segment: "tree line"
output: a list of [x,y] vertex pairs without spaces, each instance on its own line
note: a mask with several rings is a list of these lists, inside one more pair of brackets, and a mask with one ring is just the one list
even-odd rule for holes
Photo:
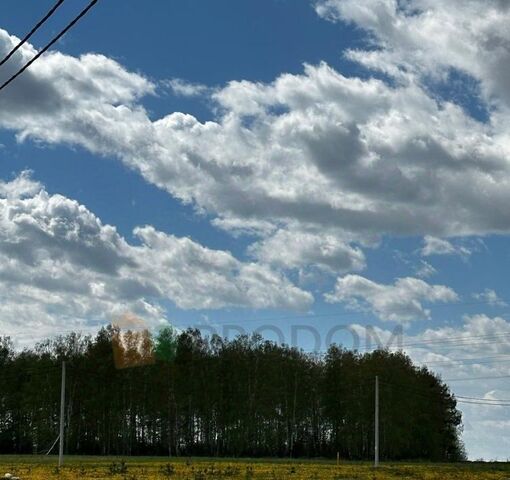
[[100,329],[95,337],[72,334],[45,341],[22,351],[15,350],[9,337],[0,338],[0,449],[2,453],[44,453],[58,437],[61,361],[65,359],[67,368],[65,449],[67,454],[112,455],[333,457],[339,452],[342,459],[369,459],[374,453],[374,381],[376,374],[380,380],[380,458],[394,460],[415,459],[453,461],[465,458],[461,441],[461,415],[447,386],[428,369],[415,367],[407,355],[381,350],[363,354],[332,345],[325,356],[319,356],[264,340],[259,336],[240,336],[232,340],[205,337],[196,329],[178,333],[169,328],[163,330],[154,338],[147,332],[120,332],[118,328],[111,326]]

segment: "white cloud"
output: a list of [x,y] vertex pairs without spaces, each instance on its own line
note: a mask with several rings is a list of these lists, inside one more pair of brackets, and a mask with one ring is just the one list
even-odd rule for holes
[[[492,125],[477,123],[453,103],[439,102],[417,83],[390,85],[375,79],[348,78],[325,64],[305,66],[303,75],[282,74],[271,83],[231,82],[211,96],[218,106],[216,120],[202,123],[189,114],[174,113],[152,122],[138,100],[154,91],[154,85],[141,76],[127,71],[116,62],[95,54],[76,58],[51,52],[0,96],[0,126],[16,131],[20,140],[31,138],[44,142],[78,144],[96,153],[117,157],[147,180],[211,216],[215,225],[260,234],[264,239],[276,230],[303,232],[322,232],[339,244],[346,238],[363,244],[385,234],[450,236],[510,231],[510,215],[506,207],[510,201],[509,140]],[[11,42],[5,32],[1,32],[0,46]],[[29,56],[31,47],[24,48],[21,55]]]
[[482,292],[474,294],[473,297],[478,300],[485,302],[491,306],[507,306],[507,303],[501,299],[493,289],[487,289]]
[[370,68],[375,68],[401,79],[409,79],[415,76],[422,78],[427,77],[446,78],[451,69],[459,70],[480,82],[480,94],[487,103],[500,109],[503,103],[509,108],[510,66],[510,34],[505,27],[510,20],[510,9],[507,1],[455,0],[444,2],[433,0],[407,0],[403,2],[391,0],[319,0],[315,6],[319,15],[334,21],[340,20],[354,23],[371,34],[372,49],[350,50],[349,56]]
[[427,278],[437,273],[437,270],[429,263],[421,259],[418,265],[415,269],[415,272],[418,277],[423,278]]
[[42,186],[39,182],[35,181],[31,178],[31,171],[23,171],[19,176],[8,182],[0,180],[0,197],[9,198],[20,198],[33,195],[41,190]]
[[[459,326],[446,326],[434,329],[428,329],[418,336],[407,339],[405,343],[412,343],[416,340],[420,342],[429,342],[431,345],[417,346],[410,348],[416,355],[427,351],[439,351],[446,358],[464,358],[469,355],[476,357],[490,356],[496,354],[510,354],[510,324],[506,319],[499,317],[490,317],[484,314],[466,315],[463,324]],[[468,368],[480,368],[479,373],[484,373],[484,369],[494,367],[475,363]],[[473,374],[472,370],[464,370],[458,365],[457,376],[463,376],[464,371],[468,371]],[[505,367],[500,364],[500,375]],[[432,360],[428,357],[427,361]]]
[[16,332],[31,329],[40,336],[79,326],[88,326],[96,322],[108,322],[126,310],[151,322],[159,322],[165,315],[163,301],[170,301],[185,309],[233,307],[307,309],[313,300],[311,295],[294,286],[280,274],[259,263],[242,263],[227,252],[208,249],[187,238],[180,238],[160,232],[149,226],[134,230],[141,242],[139,246],[129,245],[113,226],[103,224],[95,215],[77,202],[60,195],[50,195],[25,173],[10,183],[0,183],[0,317],[4,331]]
[[424,238],[424,245],[422,249],[422,255],[426,256],[435,255],[445,255],[452,254],[456,253],[456,249],[449,241],[427,235]]
[[158,288],[163,297],[171,298],[180,308],[217,308],[239,306],[258,308],[280,308],[305,310],[311,305],[313,298],[310,294],[299,289],[286,280],[282,275],[259,263],[243,263],[233,257],[229,252],[215,251],[202,246],[187,238],[179,238],[157,231],[152,227],[135,228],[135,233],[143,242],[143,253],[148,269],[146,273],[148,276],[156,263],[160,265],[157,277]]
[[344,303],[351,308],[360,309],[369,309],[383,321],[406,322],[421,319],[426,319],[430,317],[430,311],[423,306],[424,303],[453,302],[458,301],[458,296],[452,289],[441,285],[431,285],[422,280],[409,277],[397,279],[393,285],[379,284],[361,276],[351,274],[337,279],[334,291],[325,295],[326,302],[335,303]]
[[424,244],[421,253],[423,256],[442,255],[458,255],[463,257],[467,257],[472,254],[471,250],[464,246],[457,246],[447,240],[435,237],[428,235],[424,236]]
[[358,271],[365,268],[365,257],[361,249],[350,245],[337,236],[317,233],[283,230],[278,230],[275,234],[251,246],[250,251],[259,261],[287,268],[298,268],[315,267],[333,274],[344,273],[350,271]]
[[205,85],[201,84],[194,83],[188,82],[182,79],[175,78],[165,82],[172,90],[175,95],[186,97],[190,97],[201,96],[211,92],[211,89]]

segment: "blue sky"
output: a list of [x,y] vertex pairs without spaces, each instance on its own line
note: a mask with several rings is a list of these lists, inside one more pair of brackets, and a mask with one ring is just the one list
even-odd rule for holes
[[[418,362],[453,361],[436,369],[446,378],[506,374],[504,365],[458,365],[456,358],[509,355],[508,281],[510,217],[506,211],[510,194],[510,140],[505,127],[510,119],[508,35],[502,30],[510,11],[498,3],[486,9],[483,1],[442,3],[430,0],[378,0],[152,1],[142,7],[137,0],[100,1],[88,16],[17,82],[0,93],[0,253],[4,267],[0,269],[2,329],[24,343],[73,329],[88,331],[132,313],[155,329],[168,322],[180,327],[201,325],[225,334],[224,325],[234,325],[248,332],[268,324],[281,330],[287,343],[293,342],[291,331],[299,325],[311,326],[321,335],[322,349],[328,332],[339,325],[349,325],[365,339],[367,325],[374,326],[383,340],[402,327],[405,343],[446,340],[446,350],[429,345],[407,351]],[[496,408],[486,413],[467,407],[465,440],[471,457],[505,458],[510,436],[507,413]],[[0,52],[4,52],[40,18],[52,2],[33,3],[5,0],[0,5]],[[1,79],[16,70],[81,8],[82,2],[68,2],[0,72]],[[501,382],[464,382],[457,391],[485,398],[509,398],[510,390]],[[503,442],[494,442],[484,436],[489,428],[498,428]],[[312,336],[300,332],[298,346],[312,349]],[[463,337],[469,343],[461,349],[447,339]],[[334,338],[350,345],[351,335],[344,333]],[[275,332],[267,328],[262,332],[272,339]]]

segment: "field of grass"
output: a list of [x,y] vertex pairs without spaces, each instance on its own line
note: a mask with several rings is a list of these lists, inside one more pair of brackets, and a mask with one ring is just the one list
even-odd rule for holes
[[0,456],[0,478],[9,473],[23,480],[92,480],[105,479],[136,480],[177,479],[182,480],[279,480],[388,480],[392,479],[447,480],[453,479],[464,480],[476,479],[485,480],[510,480],[510,464],[500,464],[466,463],[462,464],[384,464],[375,471],[371,465],[363,463],[341,463],[338,467],[335,462],[321,461],[227,460],[203,459],[182,459],[172,460],[160,458],[132,458],[128,459],[93,457],[67,457],[65,466],[60,469],[56,468],[57,459],[53,457],[19,456]]

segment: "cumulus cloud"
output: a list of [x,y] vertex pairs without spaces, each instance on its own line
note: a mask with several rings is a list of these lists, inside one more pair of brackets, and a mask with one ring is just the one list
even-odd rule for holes
[[14,180],[0,185],[0,318],[4,329],[26,330],[28,326],[42,328],[41,335],[80,325],[109,321],[126,310],[151,322],[157,322],[165,318],[164,301],[170,301],[184,309],[233,307],[307,309],[312,301],[311,295],[294,286],[280,274],[259,263],[242,263],[228,252],[208,249],[187,238],[180,238],[160,232],[149,226],[134,229],[141,245],[131,245],[110,225],[105,225],[87,208],[75,201],[60,195],[51,195],[25,173]]
[[420,260],[419,264],[415,267],[415,273],[418,277],[423,278],[427,278],[437,273],[437,270],[429,263],[423,260]]
[[388,0],[319,0],[316,4],[316,10],[320,15],[333,21],[344,21],[353,23],[371,34],[372,48],[348,51],[348,57],[372,69],[378,69],[398,78],[408,78],[413,76],[446,78],[449,71],[456,69],[476,79],[480,84],[480,95],[492,106],[504,101],[506,107],[510,106],[510,47],[510,35],[506,26],[510,18],[510,6],[506,1],[456,0],[445,2],[430,0],[407,0],[403,2]]
[[316,267],[333,274],[344,273],[350,271],[358,271],[366,268],[365,257],[361,249],[350,245],[346,242],[341,240],[338,236],[316,233],[282,230],[278,230],[275,234],[259,242],[252,244],[249,252],[262,262],[288,268],[295,268]]
[[175,95],[186,97],[194,97],[203,95],[210,92],[212,90],[205,85],[201,84],[194,83],[188,82],[182,79],[176,78],[167,81],[165,84],[170,87]]
[[[501,317],[491,317],[484,314],[465,315],[463,323],[453,326],[444,326],[437,328],[429,328],[416,336],[406,339],[405,344],[415,345],[408,349],[416,355],[430,350],[438,352],[446,359],[464,358],[470,354],[476,357],[498,354],[510,354],[510,322]],[[440,358],[421,357],[427,362],[434,360],[443,360]],[[484,372],[483,368],[493,368],[489,365],[486,367],[479,363],[480,372]],[[458,376],[462,376],[464,366],[459,366]],[[502,365],[497,368],[504,368]],[[470,364],[469,368],[474,367]]]
[[[313,300],[311,295],[295,287],[280,274],[261,264],[255,263],[242,263],[228,252],[211,250],[187,238],[179,238],[157,231],[152,227],[135,228],[135,233],[143,242],[143,253],[147,267],[158,263],[161,269],[158,273],[158,287],[163,297],[171,298],[180,308],[219,308],[227,306],[242,306],[256,308],[281,308],[306,310]],[[149,270],[145,273],[150,274]]]
[[469,256],[472,252],[467,247],[461,246],[457,246],[447,240],[435,237],[428,235],[424,236],[424,244],[421,253],[423,256],[440,255],[457,255],[465,257]]
[[[215,120],[202,123],[192,116],[177,111],[153,122],[142,107],[142,97],[154,93],[155,85],[139,74],[128,71],[118,63],[100,55],[84,55],[78,58],[54,52],[44,56],[0,97],[0,126],[14,131],[20,140],[31,138],[41,142],[80,145],[95,153],[117,157],[147,180],[211,216],[215,225],[236,232],[248,232],[260,236],[249,251],[254,257],[284,268],[299,268],[307,264],[332,272],[358,270],[364,267],[364,258],[359,246],[383,235],[429,235],[428,240],[444,237],[510,231],[510,177],[507,159],[510,152],[507,130],[500,127],[505,111],[490,111],[491,121],[484,124],[473,119],[456,103],[439,100],[421,83],[419,65],[412,55],[391,63],[395,82],[347,77],[324,63],[305,66],[302,75],[282,74],[269,84],[235,80],[210,94],[217,107]],[[384,17],[398,40],[401,27],[426,19],[421,10],[437,16],[451,10],[422,1],[407,12],[381,0],[354,2],[318,1],[318,13],[329,18],[354,22],[371,32],[378,49],[360,53],[404,58],[402,53],[396,54],[394,44],[416,45],[383,36]],[[27,44],[12,60],[12,71],[33,54],[34,48]],[[0,31],[0,48],[7,51],[15,40],[4,31]],[[483,86],[487,99],[502,94],[499,89]],[[427,318],[426,311],[418,299],[415,313]],[[499,17],[482,15],[483,20],[496,26]],[[490,47],[476,37],[478,53]],[[103,268],[116,269],[116,255]],[[144,230],[138,231],[142,239],[155,239]],[[438,60],[429,64],[432,72],[443,64]],[[459,11],[465,16],[470,12],[459,3]],[[468,2],[477,14],[479,2]],[[74,252],[73,261],[79,261],[79,252]],[[361,54],[357,60],[368,65]],[[293,247],[284,251],[285,241]],[[242,277],[242,267],[238,267],[237,276]],[[455,35],[446,28],[445,35]]]
[[27,170],[23,172],[11,181],[6,181],[0,180],[0,197],[9,198],[20,198],[33,195],[41,190],[42,186],[39,182],[35,181],[31,178],[31,172]]
[[450,288],[440,285],[431,285],[422,280],[410,277],[396,279],[394,284],[387,285],[377,283],[359,275],[350,274],[337,279],[334,291],[325,295],[325,299],[330,303],[343,303],[353,309],[368,309],[383,321],[406,322],[421,319],[426,319],[430,317],[430,311],[424,307],[423,303],[454,302],[458,300],[457,294]]
[[476,299],[486,303],[491,306],[507,306],[507,303],[500,298],[496,292],[492,289],[485,289],[484,292],[476,293],[472,296]]
[[[101,55],[70,56],[54,52],[45,56],[0,97],[0,126],[15,131],[20,139],[32,138],[42,142],[80,145],[96,153],[117,157],[149,181],[210,216],[215,224],[238,231],[249,231],[265,238],[277,229],[296,232],[323,232],[339,243],[346,238],[361,242],[387,234],[448,236],[510,231],[510,177],[507,159],[510,149],[506,132],[474,120],[453,102],[439,101],[417,82],[390,84],[380,80],[346,77],[326,64],[306,65],[301,75],[282,74],[269,84],[235,80],[211,94],[217,111],[216,120],[202,123],[189,114],[176,112],[152,122],[139,100],[154,91],[154,85],[142,76],[128,71],[119,64]],[[28,45],[12,60],[12,70],[33,52]],[[4,50],[12,44],[12,38],[2,30],[0,40]],[[319,264],[329,264],[328,250]]]

